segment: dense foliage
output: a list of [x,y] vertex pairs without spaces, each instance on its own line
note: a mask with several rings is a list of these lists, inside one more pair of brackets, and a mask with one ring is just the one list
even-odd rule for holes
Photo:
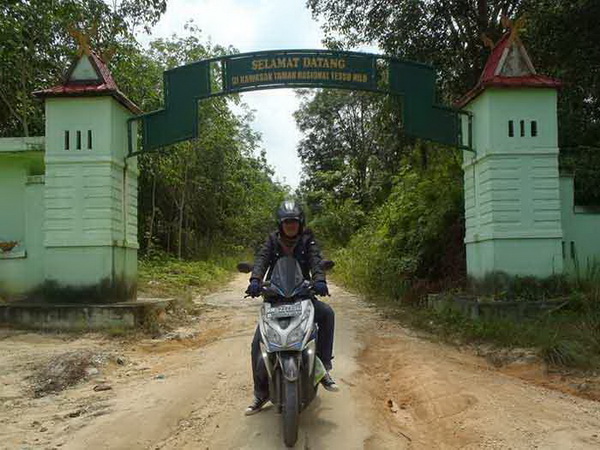
[[463,281],[464,275],[464,257],[462,207],[463,195],[460,181],[461,171],[458,155],[447,150],[434,154],[427,169],[417,169],[408,162],[395,178],[393,189],[385,201],[371,212],[367,224],[355,233],[346,247],[338,251],[338,273],[346,284],[359,290],[407,300],[414,294],[422,294],[425,289],[447,287],[447,283]]
[[308,0],[307,4],[315,16],[322,18],[329,43],[338,46],[351,46],[364,43],[375,44],[386,54],[433,65],[444,75],[440,78],[442,94],[450,101],[453,95],[460,95],[473,87],[479,76],[486,59],[486,53],[480,35],[485,34],[495,41],[502,35],[501,14],[512,17],[520,11],[523,0],[439,0],[435,1],[417,0]]
[[[300,91],[302,105],[295,118],[304,136],[298,148],[305,169],[301,191],[312,214],[311,224],[330,245],[338,248],[338,273],[347,284],[379,294],[395,297],[459,282],[464,279],[462,180],[459,157],[454,150],[411,139],[400,132],[400,113],[393,99],[371,95],[331,91],[319,91],[312,95]],[[340,49],[360,44],[376,44],[388,55],[432,64],[438,69],[439,97],[448,104],[456,100],[476,84],[490,51],[489,44],[497,41],[506,29],[501,16],[527,18],[520,21],[521,36],[540,72],[560,79],[565,83],[559,97],[559,140],[562,168],[576,173],[576,201],[580,204],[600,204],[600,100],[599,96],[600,56],[596,43],[600,37],[600,3],[592,0],[569,2],[554,0],[446,0],[433,2],[422,0],[308,0],[307,4],[315,16],[323,21],[329,47]]]
[[[439,72],[440,97],[447,103],[455,101],[475,85],[490,51],[483,42],[496,42],[503,32],[501,16],[525,18],[521,35],[535,66],[543,73],[560,79],[564,84],[559,96],[559,142],[564,168],[582,175],[576,182],[577,202],[583,204],[600,204],[600,182],[589,175],[589,170],[600,171],[600,120],[600,47],[596,44],[600,38],[600,2],[593,0],[581,0],[570,2],[559,0],[443,0],[434,2],[423,0],[308,0],[307,4],[315,17],[324,21],[328,44],[339,49],[365,43],[378,45],[386,54],[432,64]],[[580,152],[584,152],[585,163],[578,161]],[[591,148],[591,153],[580,147]]]
[[[91,48],[105,58],[120,89],[146,112],[162,107],[163,72],[170,68],[202,59],[232,53],[236,49],[204,44],[200,29],[189,23],[181,33],[166,39],[156,39],[143,46],[136,40],[137,33],[149,30],[165,10],[167,0],[41,0],[37,1],[9,0],[0,6],[0,136],[42,135],[44,128],[42,103],[34,101],[31,91],[58,84],[65,70],[76,54],[78,43],[76,37],[87,39]],[[200,104],[200,136],[195,140],[171,146],[165,153],[139,156],[139,238],[143,253],[166,251],[180,257],[202,257],[216,253],[239,252],[261,240],[271,224],[273,209],[283,196],[284,188],[273,182],[272,173],[260,148],[260,136],[250,128],[252,113],[241,105],[245,113],[233,114],[230,102],[240,103],[238,98],[217,98]]]

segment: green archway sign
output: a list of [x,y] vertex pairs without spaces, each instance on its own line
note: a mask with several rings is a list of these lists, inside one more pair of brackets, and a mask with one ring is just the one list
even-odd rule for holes
[[165,108],[133,118],[142,122],[142,152],[153,151],[177,142],[190,139],[198,136],[198,101],[215,96],[266,89],[281,88],[318,87],[369,91],[400,96],[403,112],[403,129],[407,134],[449,145],[458,146],[460,129],[457,110],[435,104],[435,73],[431,66],[379,55],[353,52],[318,50],[279,50],[240,54],[204,60],[165,71],[164,76]]

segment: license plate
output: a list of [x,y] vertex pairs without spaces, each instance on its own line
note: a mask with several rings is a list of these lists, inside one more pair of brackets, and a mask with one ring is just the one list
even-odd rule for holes
[[287,317],[295,317],[301,315],[302,311],[302,303],[296,303],[294,304],[284,305],[280,305],[275,307],[271,307],[267,312],[267,319],[275,319]]

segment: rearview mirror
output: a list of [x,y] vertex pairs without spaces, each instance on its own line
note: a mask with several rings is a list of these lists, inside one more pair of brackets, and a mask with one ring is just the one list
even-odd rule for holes
[[242,273],[249,273],[253,271],[253,264],[252,264],[245,262],[240,262],[242,263],[238,263],[237,268],[238,271]]
[[321,269],[325,271],[328,271],[332,269],[335,265],[334,261],[330,260],[322,260],[320,264]]

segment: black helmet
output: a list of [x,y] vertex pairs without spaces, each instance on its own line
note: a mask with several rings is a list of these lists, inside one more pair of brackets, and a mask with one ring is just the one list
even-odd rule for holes
[[279,227],[284,220],[294,219],[299,221],[301,229],[304,227],[305,219],[304,214],[302,209],[295,201],[291,200],[285,200],[280,206],[277,211],[277,220]]

